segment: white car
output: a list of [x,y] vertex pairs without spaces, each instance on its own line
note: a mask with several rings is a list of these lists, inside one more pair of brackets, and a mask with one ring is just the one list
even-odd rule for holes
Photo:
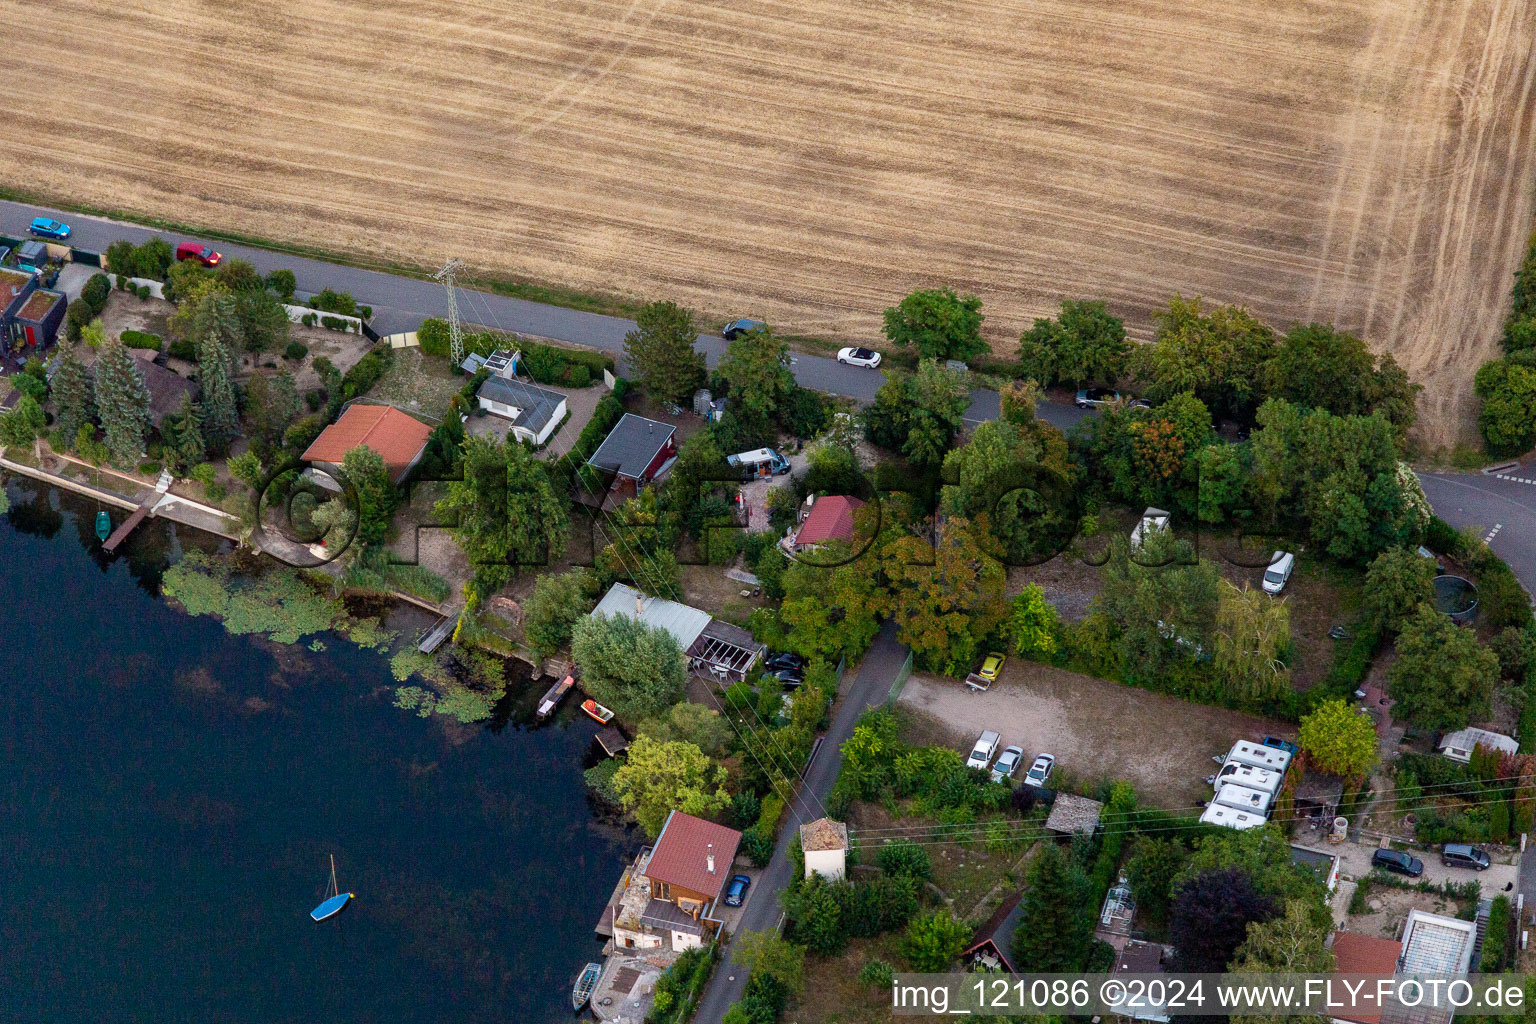
[[837,361],[842,364],[876,368],[880,365],[881,359],[880,353],[863,347],[849,347],[838,350]]
[[1011,745],[1004,749],[992,769],[991,777],[994,782],[1001,782],[1013,776],[1023,759],[1024,753],[1020,747]]
[[1000,741],[1000,736],[996,731],[987,730],[982,733],[976,742],[966,762],[967,767],[982,770],[987,769]]
[[1043,787],[1050,777],[1055,761],[1053,755],[1047,754],[1041,754],[1035,760],[1023,780],[1025,784],[1039,787]]

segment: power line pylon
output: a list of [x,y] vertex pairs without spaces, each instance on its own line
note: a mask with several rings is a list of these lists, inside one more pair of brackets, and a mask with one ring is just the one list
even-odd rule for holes
[[455,257],[448,260],[444,267],[433,275],[435,280],[441,281],[445,286],[447,294],[448,317],[450,332],[450,366],[459,367],[464,359],[462,333],[457,307],[455,287],[455,276],[464,266],[463,262]]

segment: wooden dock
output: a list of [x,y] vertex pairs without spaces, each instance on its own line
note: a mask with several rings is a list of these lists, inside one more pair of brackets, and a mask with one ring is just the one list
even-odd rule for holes
[[431,654],[446,640],[452,635],[457,622],[457,617],[445,616],[428,631],[421,641],[418,648],[422,654]]
[[103,552],[112,553],[138,526],[144,519],[150,515],[151,509],[161,496],[158,492],[152,492],[122,524],[115,529],[103,544]]
[[607,726],[598,733],[596,739],[599,744],[610,757],[616,756],[628,748],[628,743],[618,729],[612,726]]

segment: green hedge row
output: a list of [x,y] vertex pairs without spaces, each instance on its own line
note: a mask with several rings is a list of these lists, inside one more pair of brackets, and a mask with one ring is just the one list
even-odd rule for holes
[[162,338],[155,334],[128,329],[121,332],[120,337],[123,344],[128,348],[147,349],[159,352],[162,347]]
[[628,381],[618,377],[614,390],[599,401],[589,422],[583,429],[572,449],[555,462],[555,470],[571,480],[595,451],[624,414],[622,400],[628,389]]

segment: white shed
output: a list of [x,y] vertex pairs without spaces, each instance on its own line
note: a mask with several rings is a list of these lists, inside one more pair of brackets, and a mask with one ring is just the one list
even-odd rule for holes
[[1476,747],[1481,745],[1489,749],[1514,754],[1519,753],[1519,743],[1511,737],[1478,728],[1467,728],[1443,735],[1438,747],[1440,753],[1450,759],[1465,763],[1469,762]]
[[849,847],[846,824],[824,817],[800,827],[800,835],[803,854],[805,878],[817,873],[829,881],[842,880],[846,874],[846,856]]

